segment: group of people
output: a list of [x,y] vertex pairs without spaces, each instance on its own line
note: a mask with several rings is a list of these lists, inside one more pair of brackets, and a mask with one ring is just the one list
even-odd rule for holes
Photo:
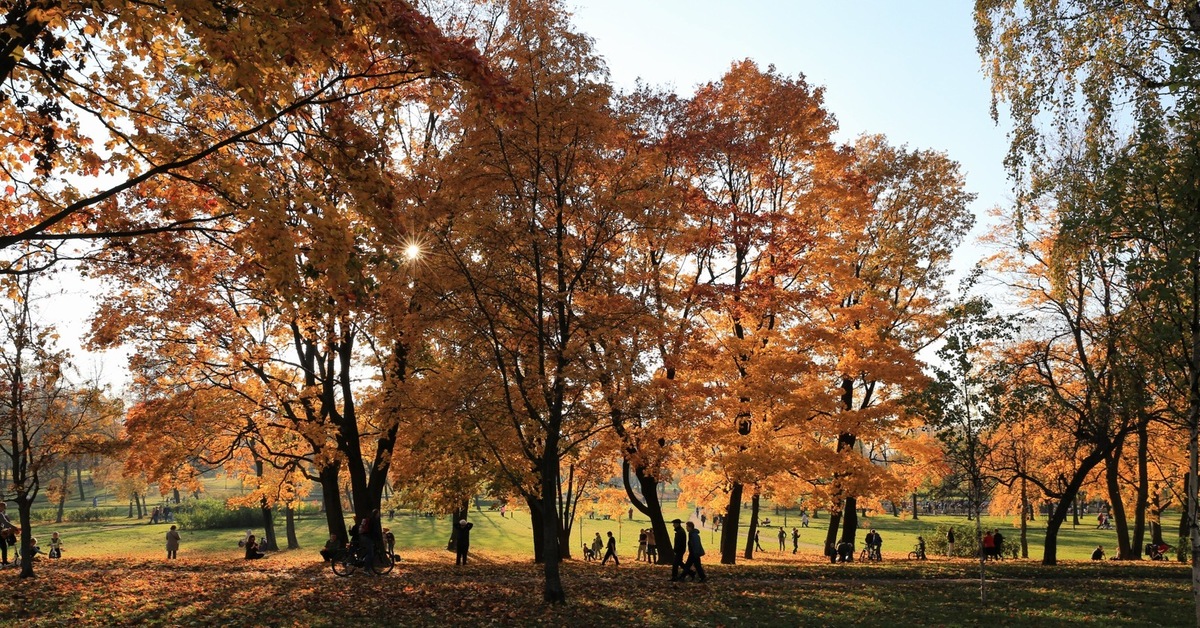
[[637,559],[639,562],[643,560],[652,564],[657,560],[658,554],[656,541],[653,528],[639,529]]
[[1004,538],[998,529],[994,530],[986,530],[981,542],[984,560],[1000,560],[1003,556],[1003,546]]
[[150,524],[156,524],[160,522],[165,522],[169,523],[174,521],[174,514],[169,505],[164,505],[162,506],[155,506],[151,512]]

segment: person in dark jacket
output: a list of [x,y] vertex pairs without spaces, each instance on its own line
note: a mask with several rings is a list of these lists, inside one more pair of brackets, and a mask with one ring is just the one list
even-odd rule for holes
[[684,558],[687,545],[687,536],[680,519],[674,519],[672,522],[674,529],[673,556],[672,576],[670,581],[678,581],[680,578],[680,572],[684,567]]
[[259,546],[254,535],[250,535],[245,542],[245,559],[250,560],[263,558],[264,554],[259,550]]
[[615,565],[619,566],[619,560],[616,553],[616,540],[611,531],[607,532],[607,547],[606,552],[602,560],[602,565],[606,564],[607,560],[612,557]]
[[456,543],[456,548],[457,552],[456,559],[456,565],[466,565],[468,555],[470,539],[470,531],[473,527],[473,523],[469,522],[465,519],[459,520],[458,536]]
[[683,572],[679,579],[690,578],[696,580],[703,583],[707,580],[701,562],[701,558],[704,554],[699,531],[690,520],[686,525],[688,532],[688,557]]

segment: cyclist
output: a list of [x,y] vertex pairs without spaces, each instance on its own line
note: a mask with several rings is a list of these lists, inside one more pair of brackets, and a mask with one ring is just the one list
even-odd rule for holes
[[881,552],[882,540],[880,535],[875,529],[871,529],[865,539],[866,544],[871,558],[875,560],[881,560]]

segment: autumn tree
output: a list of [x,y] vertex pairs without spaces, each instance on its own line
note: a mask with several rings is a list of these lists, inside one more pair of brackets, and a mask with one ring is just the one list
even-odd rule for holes
[[69,353],[57,347],[57,335],[53,327],[42,323],[36,302],[45,296],[36,291],[38,274],[10,275],[3,280],[6,297],[0,304],[0,327],[4,340],[0,345],[0,370],[6,390],[0,402],[0,449],[10,466],[11,476],[2,491],[4,498],[17,504],[21,531],[21,578],[33,577],[32,527],[31,508],[45,484],[51,482],[63,461],[99,446],[104,424],[113,420],[113,403],[96,387],[79,387],[70,380],[72,367]]
[[[1014,122],[1008,165],[1017,185],[1019,208],[1040,195],[1039,186],[1079,175],[1079,168],[1062,168],[1061,154],[1081,154],[1097,171],[1130,147],[1138,153],[1140,144],[1155,144],[1156,127],[1187,137],[1196,123],[1197,52],[1194,43],[1200,31],[1200,13],[1193,4],[1170,2],[1113,3],[1099,7],[1083,2],[978,0],[976,4],[976,32],[997,103],[1004,103]],[[1200,595],[1200,529],[1195,523],[1198,434],[1200,430],[1200,341],[1195,340],[1200,324],[1200,288],[1194,201],[1175,206],[1174,199],[1195,198],[1195,178],[1162,179],[1173,187],[1166,203],[1136,203],[1142,210],[1165,211],[1156,222],[1142,220],[1146,213],[1138,211],[1128,232],[1120,228],[1109,232],[1122,241],[1141,241],[1156,251],[1141,268],[1173,271],[1168,273],[1150,272],[1155,290],[1176,305],[1170,308],[1178,371],[1171,376],[1186,384],[1191,457],[1188,508],[1195,594]],[[1098,212],[1074,212],[1070,219],[1106,226],[1110,210],[1129,208],[1115,197]],[[1186,161],[1166,160],[1180,173],[1195,169]],[[1062,146],[1082,142],[1084,151],[1063,151]],[[1158,182],[1145,179],[1141,185],[1152,187]],[[1200,602],[1195,609],[1200,624]]]
[[462,112],[463,142],[446,156],[451,175],[443,194],[430,200],[445,209],[434,248],[452,321],[459,329],[454,342],[468,349],[459,353],[477,371],[491,397],[487,402],[488,425],[505,426],[505,432],[482,431],[497,450],[515,448],[532,474],[514,473],[512,484],[536,513],[535,534],[541,537],[546,602],[566,601],[558,565],[561,555],[559,527],[571,523],[560,517],[559,491],[563,459],[598,431],[598,417],[584,392],[596,375],[581,357],[589,344],[621,333],[621,324],[638,305],[629,295],[611,292],[606,275],[622,266],[622,244],[637,227],[640,209],[626,191],[630,179],[620,151],[620,128],[607,108],[611,92],[587,38],[569,30],[566,15],[557,2],[507,2],[489,58],[526,100],[509,112],[485,106]]
[[838,331],[840,345],[836,376],[840,408],[832,418],[838,461],[832,465],[830,481],[823,490],[832,500],[826,550],[835,547],[840,523],[840,540],[854,544],[857,525],[857,496],[872,493],[868,488],[883,467],[854,460],[863,456],[879,461],[905,439],[907,425],[901,399],[923,386],[921,365],[916,355],[939,336],[950,257],[975,221],[968,207],[974,196],[964,190],[964,180],[957,163],[938,151],[891,146],[882,135],[866,135],[856,140],[854,170],[864,183],[871,209],[861,230],[847,236],[853,251],[849,270],[854,282],[845,282],[838,307],[829,309],[830,326]]
[[[203,1],[154,5],[117,0],[93,3],[68,3],[36,0],[11,3],[4,9],[1,116],[5,139],[0,151],[5,193],[0,210],[4,223],[0,249],[6,249],[8,260],[26,259],[21,267],[25,272],[80,253],[77,248],[62,248],[65,241],[212,228],[231,208],[224,206],[185,206],[141,201],[141,186],[173,177],[203,186],[204,180],[187,171],[232,147],[252,145],[266,132],[310,107],[328,103],[361,91],[402,85],[422,75],[454,75],[476,85],[490,84],[476,51],[466,43],[445,37],[430,19],[404,0],[327,5],[222,4]],[[232,96],[237,105],[255,112],[250,118],[231,119],[221,115],[226,103],[210,97],[214,91]],[[38,244],[19,250],[11,248],[22,241]]]

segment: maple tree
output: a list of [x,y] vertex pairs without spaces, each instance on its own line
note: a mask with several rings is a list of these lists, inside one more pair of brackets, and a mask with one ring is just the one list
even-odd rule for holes
[[[0,105],[6,138],[0,150],[6,193],[0,201],[3,229],[0,246],[27,271],[80,253],[62,243],[83,238],[119,238],[168,231],[212,228],[230,208],[222,206],[186,206],[142,201],[141,188],[171,178],[203,187],[210,181],[193,170],[230,149],[255,144],[266,133],[310,109],[366,91],[394,89],[431,75],[458,76],[471,85],[494,87],[475,49],[466,42],[446,37],[427,16],[404,0],[323,4],[220,3],[187,0],[154,5],[120,0],[86,3],[31,0],[5,6],[0,77],[5,79]],[[13,249],[20,242],[36,242],[39,246]],[[240,168],[225,168],[226,175],[240,172]]]

